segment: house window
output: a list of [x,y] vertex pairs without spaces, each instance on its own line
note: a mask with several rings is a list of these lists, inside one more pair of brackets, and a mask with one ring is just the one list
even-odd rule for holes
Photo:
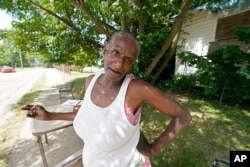
[[234,33],[234,31],[233,27],[236,25],[250,25],[250,10],[248,11],[237,14],[222,18],[218,19],[217,24],[216,34],[215,39],[218,41],[222,40],[235,39],[236,37]]

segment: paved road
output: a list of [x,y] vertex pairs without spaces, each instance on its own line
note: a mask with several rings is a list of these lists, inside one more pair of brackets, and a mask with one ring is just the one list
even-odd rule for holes
[[32,69],[25,69],[18,71],[14,73],[0,73],[0,110],[0,125],[3,124],[6,119],[7,118],[12,114],[11,110],[10,110],[13,105],[15,105],[22,96],[31,90],[34,83],[38,79],[46,72],[46,69],[39,68],[36,68]]

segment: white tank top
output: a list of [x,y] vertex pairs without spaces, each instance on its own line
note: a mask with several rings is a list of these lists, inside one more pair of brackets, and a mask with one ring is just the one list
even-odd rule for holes
[[139,120],[136,125],[132,125],[127,118],[124,105],[125,101],[125,97],[126,93],[130,80],[129,76],[126,76],[123,82],[119,92],[117,96],[112,103],[108,106],[103,108],[96,105],[91,101],[91,92],[93,87],[98,77],[104,72],[100,72],[95,75],[91,81],[86,91],[82,106],[78,112],[74,120],[74,127],[77,134],[82,138],[84,142],[84,146],[82,155],[84,167],[135,167],[135,164],[138,163],[139,158],[137,158],[138,152],[136,149],[139,139],[140,134],[139,125]]

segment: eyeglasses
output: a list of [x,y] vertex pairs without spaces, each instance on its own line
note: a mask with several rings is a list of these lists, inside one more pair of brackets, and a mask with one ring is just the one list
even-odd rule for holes
[[134,60],[133,59],[129,57],[124,57],[126,56],[123,57],[117,50],[109,51],[108,49],[108,54],[111,58],[115,60],[122,59],[126,65],[133,65],[134,64]]

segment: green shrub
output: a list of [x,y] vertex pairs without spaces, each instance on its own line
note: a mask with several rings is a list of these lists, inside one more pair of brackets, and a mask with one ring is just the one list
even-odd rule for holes
[[185,76],[180,74],[177,74],[172,76],[172,80],[168,81],[168,83],[170,87],[171,90],[174,91],[184,93],[191,93],[192,88],[195,86],[196,82],[196,76],[194,75]]

